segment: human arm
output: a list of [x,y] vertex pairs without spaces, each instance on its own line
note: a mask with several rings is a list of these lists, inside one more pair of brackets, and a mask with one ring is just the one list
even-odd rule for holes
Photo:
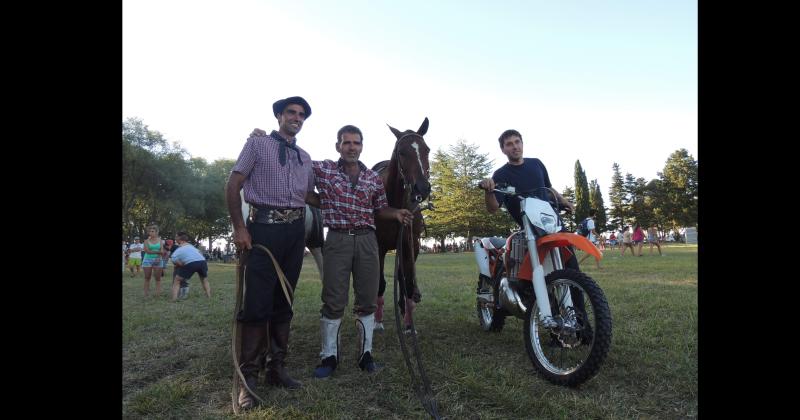
[[574,214],[574,205],[562,196],[559,192],[554,189],[551,189],[554,193],[556,196],[558,201],[562,206],[563,207],[569,211],[569,212]]
[[230,176],[226,185],[225,191],[226,201],[233,228],[233,241],[238,248],[247,250],[252,249],[251,238],[246,226],[242,213],[242,206],[240,194],[245,178],[240,172],[233,171]]
[[493,191],[496,185],[492,178],[487,178],[479,182],[478,186],[485,191],[485,202],[486,208],[489,213],[494,213],[498,210],[500,206]]

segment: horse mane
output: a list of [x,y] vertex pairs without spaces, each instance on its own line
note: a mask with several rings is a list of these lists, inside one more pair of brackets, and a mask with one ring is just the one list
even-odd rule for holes
[[392,155],[391,160],[380,161],[371,168],[378,173],[384,184],[388,205],[394,208],[402,208],[403,204],[403,189],[402,180],[397,169],[396,149]]

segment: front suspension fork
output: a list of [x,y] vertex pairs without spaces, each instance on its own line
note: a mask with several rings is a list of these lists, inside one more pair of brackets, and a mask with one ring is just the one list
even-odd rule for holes
[[[553,317],[552,311],[546,287],[544,267],[539,261],[535,238],[531,228],[526,225],[526,233],[527,237],[529,258],[532,266],[532,281],[536,302],[539,309],[539,317],[544,327],[549,328],[561,327],[561,323]],[[562,265],[560,253],[556,247],[549,252],[551,260],[548,268],[552,270],[561,269]],[[568,285],[563,287],[561,299],[567,307],[572,306],[572,301]]]

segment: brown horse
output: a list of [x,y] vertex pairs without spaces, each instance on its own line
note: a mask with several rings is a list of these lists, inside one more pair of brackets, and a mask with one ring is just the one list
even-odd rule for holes
[[[429,122],[427,116],[416,132],[409,130],[402,132],[390,126],[390,130],[397,138],[391,159],[374,165],[372,169],[378,172],[385,186],[388,205],[394,208],[403,208],[414,211],[413,226],[405,228],[402,245],[402,268],[406,282],[406,288],[403,292],[404,298],[398,302],[405,315],[405,326],[410,325],[410,317],[414,307],[421,299],[421,294],[417,286],[415,271],[415,263],[420,247],[420,237],[423,227],[423,222],[419,204],[429,196],[431,189],[429,181],[429,166],[428,157],[430,150],[422,137],[427,131]],[[384,262],[387,251],[396,249],[400,226],[396,221],[384,221],[376,219],[376,234],[379,247],[380,263],[380,279],[378,305],[376,324],[381,323],[384,302],[383,297],[386,286],[384,271]]]

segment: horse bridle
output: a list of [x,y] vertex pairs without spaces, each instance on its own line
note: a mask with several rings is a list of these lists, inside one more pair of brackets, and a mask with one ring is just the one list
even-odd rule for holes
[[[403,170],[399,157],[396,160],[396,165],[401,178],[403,183],[404,196],[407,194],[409,198],[409,202],[413,201],[416,205],[412,213],[414,212],[419,205],[423,200],[421,194],[413,198],[411,192],[412,184],[408,182]],[[411,132],[413,133],[407,133],[398,138],[396,142],[395,148],[393,152],[393,156],[397,157],[398,154],[397,147],[401,140],[409,136],[415,136],[419,137],[424,140],[422,136],[417,133]],[[420,168],[421,170],[424,168]]]

